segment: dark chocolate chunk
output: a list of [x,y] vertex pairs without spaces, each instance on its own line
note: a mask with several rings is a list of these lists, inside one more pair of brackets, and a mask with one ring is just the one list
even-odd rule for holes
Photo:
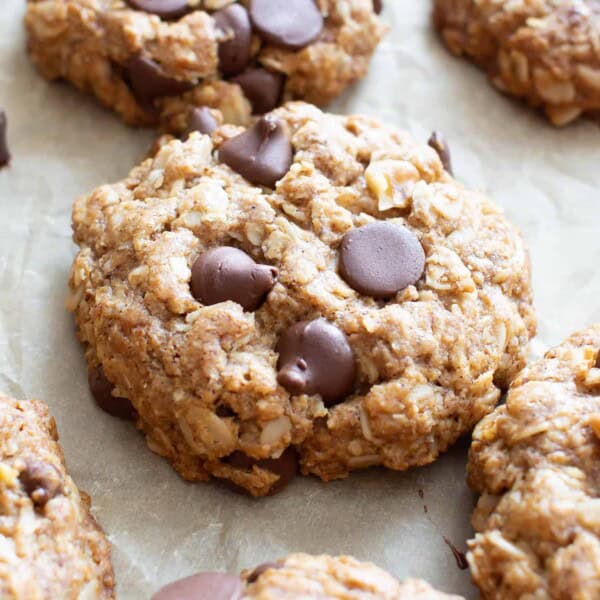
[[193,132],[198,132],[209,135],[219,126],[217,121],[211,112],[207,107],[197,107],[192,110],[188,123],[188,127],[183,137],[186,138]]
[[257,263],[243,251],[233,247],[223,246],[208,251],[200,255],[194,263],[192,268],[191,289],[195,298],[207,306],[230,300],[238,303],[247,311],[253,311],[259,308],[274,285],[278,276],[278,270],[274,267]]
[[299,322],[288,328],[281,337],[275,351],[279,353],[277,381],[293,395],[305,394],[321,394],[325,406],[331,406],[344,400],[353,390],[356,373],[355,358],[347,338],[341,330],[324,319]]
[[283,2],[279,0],[251,0],[250,7],[250,17],[257,32],[265,42],[289,49],[296,50],[306,46],[317,38],[323,29],[323,17],[314,0],[287,0]]
[[188,0],[125,0],[132,8],[153,14],[154,14],[164,19],[174,19],[182,16],[191,9]]
[[161,66],[153,60],[147,57],[137,55],[128,60],[124,66],[126,78],[133,94],[144,109],[151,109],[155,100],[159,98],[178,95],[190,90],[194,87],[193,83],[177,80],[170,77],[165,74]]
[[388,298],[419,280],[423,273],[425,264],[425,253],[417,237],[409,230],[402,226],[386,222],[376,222],[349,231],[343,238],[340,250],[339,270],[341,275],[350,286],[362,294],[378,298]]
[[446,171],[452,175],[453,174],[450,149],[446,139],[440,132],[434,131],[431,135],[428,141],[428,145],[434,149],[437,153]]
[[164,587],[152,596],[152,600],[239,600],[243,594],[243,587],[240,579],[225,573],[215,572],[205,572],[188,577],[172,583]]
[[250,102],[254,114],[260,115],[270,111],[279,105],[281,97],[285,79],[282,74],[273,72],[262,68],[251,68],[237,76],[232,78],[231,81],[239,85]]
[[98,406],[110,415],[126,420],[136,420],[138,415],[135,409],[127,398],[114,396],[112,393],[114,389],[113,385],[105,376],[102,366],[100,365],[88,372],[88,381],[90,390]]
[[269,491],[269,495],[276,494],[286,487],[295,477],[298,471],[298,457],[294,447],[288,447],[279,458],[273,459],[255,459],[248,456],[240,451],[236,451],[222,460],[227,464],[239,469],[250,471],[255,466],[273,473],[280,477]]
[[274,569],[279,569],[282,567],[278,563],[272,562],[267,562],[258,566],[248,575],[247,580],[248,584],[252,584],[264,573],[269,570]]
[[7,135],[7,118],[4,110],[0,109],[0,167],[6,166],[10,161],[11,156],[8,148]]
[[59,471],[54,465],[44,462],[36,460],[29,460],[26,464],[26,468],[19,474],[19,479],[25,490],[35,505],[39,507],[43,507],[52,499],[63,491],[64,481]]
[[228,140],[220,147],[219,154],[220,160],[226,164],[253,184],[274,188],[277,181],[287,173],[292,163],[293,157],[293,149],[287,133],[282,123],[273,116],[267,115],[258,120],[253,126],[241,134]]
[[377,14],[381,14],[381,13],[383,9],[383,0],[373,0],[373,4],[374,12]]
[[236,75],[244,70],[250,62],[252,41],[252,28],[247,11],[241,4],[233,4],[220,10],[213,15],[217,28],[225,34],[224,40],[220,41],[218,50],[220,70],[227,77]]

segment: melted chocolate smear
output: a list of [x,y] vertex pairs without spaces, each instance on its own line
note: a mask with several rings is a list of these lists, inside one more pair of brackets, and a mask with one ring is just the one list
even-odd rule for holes
[[460,570],[464,570],[468,569],[468,563],[466,558],[465,553],[461,552],[446,536],[442,536],[443,540],[452,552],[456,561],[457,566]]

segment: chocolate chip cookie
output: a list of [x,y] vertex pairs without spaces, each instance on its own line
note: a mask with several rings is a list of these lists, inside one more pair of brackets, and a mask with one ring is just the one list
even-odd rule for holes
[[264,564],[252,570],[247,570],[238,577],[217,572],[201,573],[173,583],[163,588],[153,596],[151,600],[228,600],[255,599],[266,600],[295,599],[344,600],[352,598],[360,598],[366,600],[462,600],[459,596],[445,594],[437,591],[421,580],[409,579],[401,582],[386,572],[370,563],[360,562],[350,557],[312,556],[304,554],[293,554],[282,560]]
[[55,423],[44,404],[38,401],[18,401],[0,394],[0,597],[4,600],[97,600],[114,598],[114,578],[111,564],[109,543],[89,512],[89,498],[79,491],[66,471]]
[[501,390],[523,365],[525,351],[534,329],[528,255],[520,235],[494,203],[457,183],[444,169],[436,150],[364,116],[333,116],[305,103],[291,103],[264,116],[248,129],[225,124],[209,136],[193,132],[187,141],[171,140],[118,183],[106,185],[76,201],[73,213],[74,238],[80,249],[71,270],[69,307],[74,313],[79,332],[100,403],[106,403],[106,388],[114,402],[131,402],[151,450],[165,456],[187,480],[225,479],[259,497],[282,487],[298,470],[328,480],[345,477],[353,470],[379,465],[398,470],[429,463],[496,406]]
[[168,131],[180,133],[190,128],[196,118],[193,110],[203,107],[219,108],[227,122],[247,125],[252,114],[266,113],[287,99],[302,99],[321,105],[330,102],[348,86],[365,75],[372,55],[386,29],[378,16],[381,6],[370,0],[252,0],[240,2],[233,0],[29,0],[26,17],[29,54],[42,75],[49,80],[66,79],[80,89],[94,95],[106,106],[116,111],[128,124],[160,126]]
[[566,125],[584,114],[596,115],[600,109],[600,51],[597,46],[600,35],[600,4],[595,0],[537,0],[525,1],[493,0],[435,0],[434,22],[448,48],[456,55],[465,55],[486,70],[492,83],[502,92],[522,98],[535,107],[541,107],[551,122],[558,126]]
[[498,599],[531,598],[559,599],[600,597],[600,499],[600,323],[573,336],[522,371],[511,386],[506,403],[483,420],[475,429],[469,464],[469,483],[482,495],[473,516],[473,526],[477,533],[469,545],[468,559],[474,579],[482,592],[482,598]]

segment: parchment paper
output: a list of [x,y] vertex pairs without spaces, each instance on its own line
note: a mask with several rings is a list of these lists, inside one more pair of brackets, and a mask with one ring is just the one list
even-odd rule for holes
[[[476,598],[468,572],[459,570],[443,535],[462,550],[470,534],[469,515],[475,499],[464,483],[466,442],[431,466],[401,474],[376,470],[355,474],[345,481],[325,485],[312,478],[299,478],[279,496],[257,502],[214,485],[184,483],[163,460],[151,453],[131,425],[112,419],[94,407],[87,388],[85,366],[70,317],[64,307],[68,269],[75,250],[70,238],[70,213],[72,200],[102,183],[119,179],[142,157],[154,137],[151,132],[131,130],[90,99],[64,85],[47,83],[37,76],[25,56],[22,23],[25,0],[4,0],[0,14],[0,103],[8,113],[13,166],[0,172],[0,389],[19,397],[37,397],[47,402],[57,420],[70,471],[81,488],[92,494],[94,511],[113,543],[119,598],[146,600],[161,584],[202,569],[224,569],[234,572],[293,551],[347,553],[372,561],[400,576],[424,577],[439,588]],[[424,141],[433,128],[443,130],[451,142],[456,176],[469,185],[488,191],[522,230],[531,248],[540,331],[532,352],[537,355],[576,329],[600,320],[600,128],[585,121],[564,130],[553,130],[539,115],[493,91],[477,69],[448,55],[429,26],[429,0],[387,0],[385,16],[392,29],[373,62],[370,76],[331,109],[368,113],[405,128]]]

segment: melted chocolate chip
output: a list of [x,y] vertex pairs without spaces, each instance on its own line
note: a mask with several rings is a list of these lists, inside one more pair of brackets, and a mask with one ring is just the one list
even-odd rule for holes
[[222,460],[225,463],[242,470],[251,471],[254,466],[270,471],[280,477],[269,491],[269,495],[273,495],[279,492],[287,486],[295,477],[298,471],[298,457],[294,448],[289,447],[276,459],[255,459],[248,456],[240,451],[236,451]]
[[210,135],[218,126],[218,122],[208,107],[197,107],[192,110],[188,123],[188,127],[183,137],[186,138],[193,132],[199,132],[203,134]]
[[381,14],[381,13],[383,9],[383,0],[373,0],[373,4],[374,12],[377,14]]
[[219,154],[220,160],[226,164],[253,184],[274,188],[277,181],[287,173],[292,163],[293,157],[293,151],[291,143],[282,123],[272,116],[268,115],[258,120],[253,126],[240,135],[228,140],[220,147]]
[[53,498],[62,492],[64,483],[61,474],[54,465],[36,460],[31,460],[26,463],[26,468],[20,473],[19,478],[23,487],[35,505],[39,507],[43,507]]
[[350,286],[362,294],[378,298],[388,298],[419,280],[423,273],[425,264],[425,254],[419,241],[411,231],[401,226],[386,222],[376,222],[349,231],[344,237],[341,244],[339,269],[341,275]]
[[253,114],[259,115],[269,112],[279,105],[283,89],[285,77],[279,73],[275,73],[262,68],[252,68],[231,79],[231,81],[240,85],[244,94],[249,100],[252,107]]
[[7,137],[7,118],[4,110],[0,109],[0,167],[6,166],[10,161],[10,153],[8,148]]
[[344,400],[353,390],[356,373],[356,368],[354,354],[344,333],[339,329],[324,319],[319,319],[312,321],[305,321],[294,324],[285,331],[278,342],[276,350],[279,354],[277,381],[293,395],[305,394],[321,394],[325,406],[332,406]]
[[159,98],[178,95],[190,90],[194,87],[192,83],[174,79],[166,75],[161,66],[150,58],[139,55],[132,58],[124,64],[125,75],[133,94],[144,109],[151,109],[155,100]]
[[238,303],[247,311],[253,311],[259,308],[274,285],[278,276],[278,270],[274,267],[258,264],[248,255],[243,251],[233,247],[223,246],[211,250],[200,255],[192,267],[191,290],[195,298],[207,306],[230,300]]
[[243,587],[240,579],[225,573],[213,572],[206,572],[197,574],[187,578],[179,580],[164,587],[152,596],[152,600],[239,600],[243,594]]
[[137,419],[137,413],[135,409],[127,398],[114,396],[112,393],[114,389],[113,385],[105,376],[102,366],[100,365],[88,372],[88,381],[90,390],[98,406],[103,410],[112,416],[127,420],[133,421]]
[[450,149],[447,141],[443,135],[439,131],[434,131],[431,135],[428,141],[428,145],[434,149],[437,153],[446,171],[452,175],[453,175]]
[[241,4],[233,4],[220,10],[213,15],[217,28],[224,33],[225,37],[219,44],[219,62],[221,72],[228,77],[235,75],[243,71],[251,61],[252,29],[247,11]]
[[247,579],[247,583],[250,584],[254,583],[262,574],[269,570],[274,569],[276,570],[281,568],[280,564],[273,562],[267,562],[258,566],[248,575]]
[[250,17],[257,32],[265,42],[289,49],[296,50],[304,47],[317,38],[323,29],[323,17],[314,0],[287,0],[283,2],[279,0],[252,0],[250,6]]
[[132,8],[153,14],[154,14],[164,19],[173,19],[181,17],[190,10],[190,6],[188,0],[125,0]]

